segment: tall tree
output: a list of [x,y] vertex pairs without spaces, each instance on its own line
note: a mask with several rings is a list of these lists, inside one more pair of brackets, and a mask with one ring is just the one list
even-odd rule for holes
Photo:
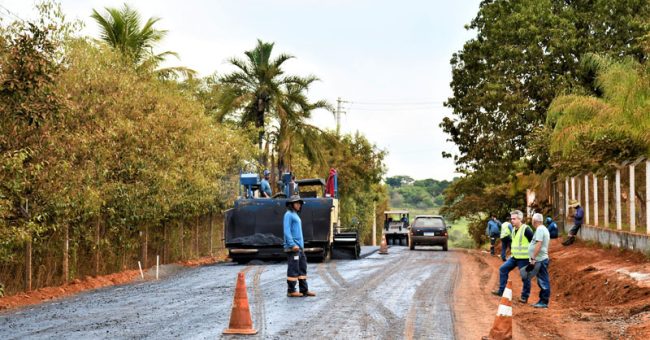
[[555,96],[567,90],[585,93],[598,92],[593,85],[593,74],[580,70],[580,58],[587,52],[602,52],[617,56],[629,56],[644,61],[647,57],[640,45],[640,38],[648,32],[647,19],[650,15],[650,3],[646,0],[592,1],[584,0],[571,1],[557,0],[486,0],[481,3],[478,14],[466,28],[477,31],[477,36],[466,43],[461,51],[454,54],[451,60],[453,79],[451,83],[453,95],[445,104],[453,110],[453,116],[444,118],[441,126],[459,148],[459,154],[454,157],[460,170],[483,170],[493,173],[509,169],[514,161],[525,158],[532,169],[540,171],[549,166],[544,159],[539,159],[528,152],[531,132],[544,124],[548,107]]
[[[271,59],[274,43],[268,43],[258,40],[257,46],[253,49],[245,52],[246,59],[233,58],[230,61],[238,70],[221,78],[223,89],[220,99],[221,108],[217,115],[220,120],[231,114],[236,115],[240,124],[244,126],[252,123],[258,130],[258,148],[263,151],[265,135],[269,132],[268,122],[272,119],[279,121],[279,130],[275,134],[277,142],[282,153],[280,162],[286,162],[286,156],[294,137],[298,137],[301,131],[306,136],[314,129],[304,123],[309,116],[311,111],[318,108],[330,108],[326,101],[309,102],[306,93],[312,83],[319,79],[314,76],[303,77],[292,75],[286,75],[282,67],[284,63],[294,57],[287,54],[281,54],[275,59]],[[261,164],[266,165],[267,154],[262,156]],[[306,138],[302,138],[302,142],[309,143]]]
[[169,78],[181,75],[189,78],[194,76],[197,72],[186,67],[177,67],[157,68],[168,56],[174,56],[178,58],[178,53],[171,51],[167,51],[157,54],[153,52],[153,48],[165,37],[168,31],[155,29],[154,25],[162,19],[154,17],[150,18],[142,25],[141,14],[124,3],[123,8],[105,8],[106,14],[104,15],[93,9],[92,17],[100,27],[100,38],[114,48],[118,49],[126,58],[140,69],[155,69],[155,72],[163,78]]

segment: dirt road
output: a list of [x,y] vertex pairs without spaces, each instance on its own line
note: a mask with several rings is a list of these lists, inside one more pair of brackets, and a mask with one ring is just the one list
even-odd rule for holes
[[361,260],[336,260],[326,263],[309,265],[309,287],[319,294],[316,298],[291,299],[286,297],[286,264],[237,265],[221,264],[188,269],[159,281],[150,281],[102,289],[23,309],[7,311],[0,314],[0,339],[27,338],[64,338],[68,339],[107,338],[216,338],[227,327],[237,272],[246,271],[248,294],[255,326],[260,333],[255,337],[277,339],[297,336],[315,338],[375,338],[379,339],[418,338],[455,339],[454,318],[451,303],[454,287],[460,272],[459,253],[454,251],[444,252],[434,248],[410,251],[405,247],[391,247],[389,255],[373,254]]

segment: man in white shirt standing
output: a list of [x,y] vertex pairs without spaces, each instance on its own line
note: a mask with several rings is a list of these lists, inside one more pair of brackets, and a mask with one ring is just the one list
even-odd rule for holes
[[530,259],[529,260],[531,265],[535,267],[537,280],[538,285],[540,289],[539,300],[533,307],[538,308],[548,308],[551,293],[550,286],[550,280],[548,271],[549,261],[548,250],[550,242],[550,233],[543,223],[543,215],[538,213],[533,215],[532,222],[535,232],[529,246],[528,250]]

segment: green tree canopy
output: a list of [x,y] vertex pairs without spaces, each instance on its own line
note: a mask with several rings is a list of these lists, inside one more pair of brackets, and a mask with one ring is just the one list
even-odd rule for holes
[[459,170],[484,170],[488,172],[508,172],[512,163],[524,158],[534,170],[540,171],[548,167],[547,160],[528,153],[531,132],[544,124],[548,107],[555,96],[567,90],[587,94],[597,90],[593,85],[593,75],[580,69],[580,59],[587,53],[594,52],[617,56],[629,56],[639,61],[647,59],[639,39],[648,33],[647,21],[650,16],[650,2],[644,0],[592,1],[530,0],[486,0],[481,3],[478,14],[466,28],[477,31],[476,37],[466,42],[462,50],[454,54],[451,60],[453,78],[451,84],[453,95],[445,104],[453,110],[453,116],[444,118],[441,126],[459,148],[459,153],[455,158]]

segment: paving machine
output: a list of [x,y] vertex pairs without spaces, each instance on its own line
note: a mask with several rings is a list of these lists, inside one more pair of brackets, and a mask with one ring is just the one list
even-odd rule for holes
[[[270,260],[286,260],[283,244],[283,220],[286,209],[286,201],[290,194],[292,173],[284,173],[281,183],[285,190],[271,198],[256,198],[254,192],[259,186],[259,177],[255,174],[240,174],[240,184],[246,194],[235,201],[233,208],[226,211],[224,223],[225,245],[232,260],[239,263],[245,263],[253,259]],[[359,258],[360,246],[358,230],[346,230],[340,226],[337,174],[332,168],[328,180],[318,179],[304,179],[295,181],[304,204],[300,213],[305,247],[304,251],[309,261],[319,262],[328,260],[334,251],[336,257]]]

